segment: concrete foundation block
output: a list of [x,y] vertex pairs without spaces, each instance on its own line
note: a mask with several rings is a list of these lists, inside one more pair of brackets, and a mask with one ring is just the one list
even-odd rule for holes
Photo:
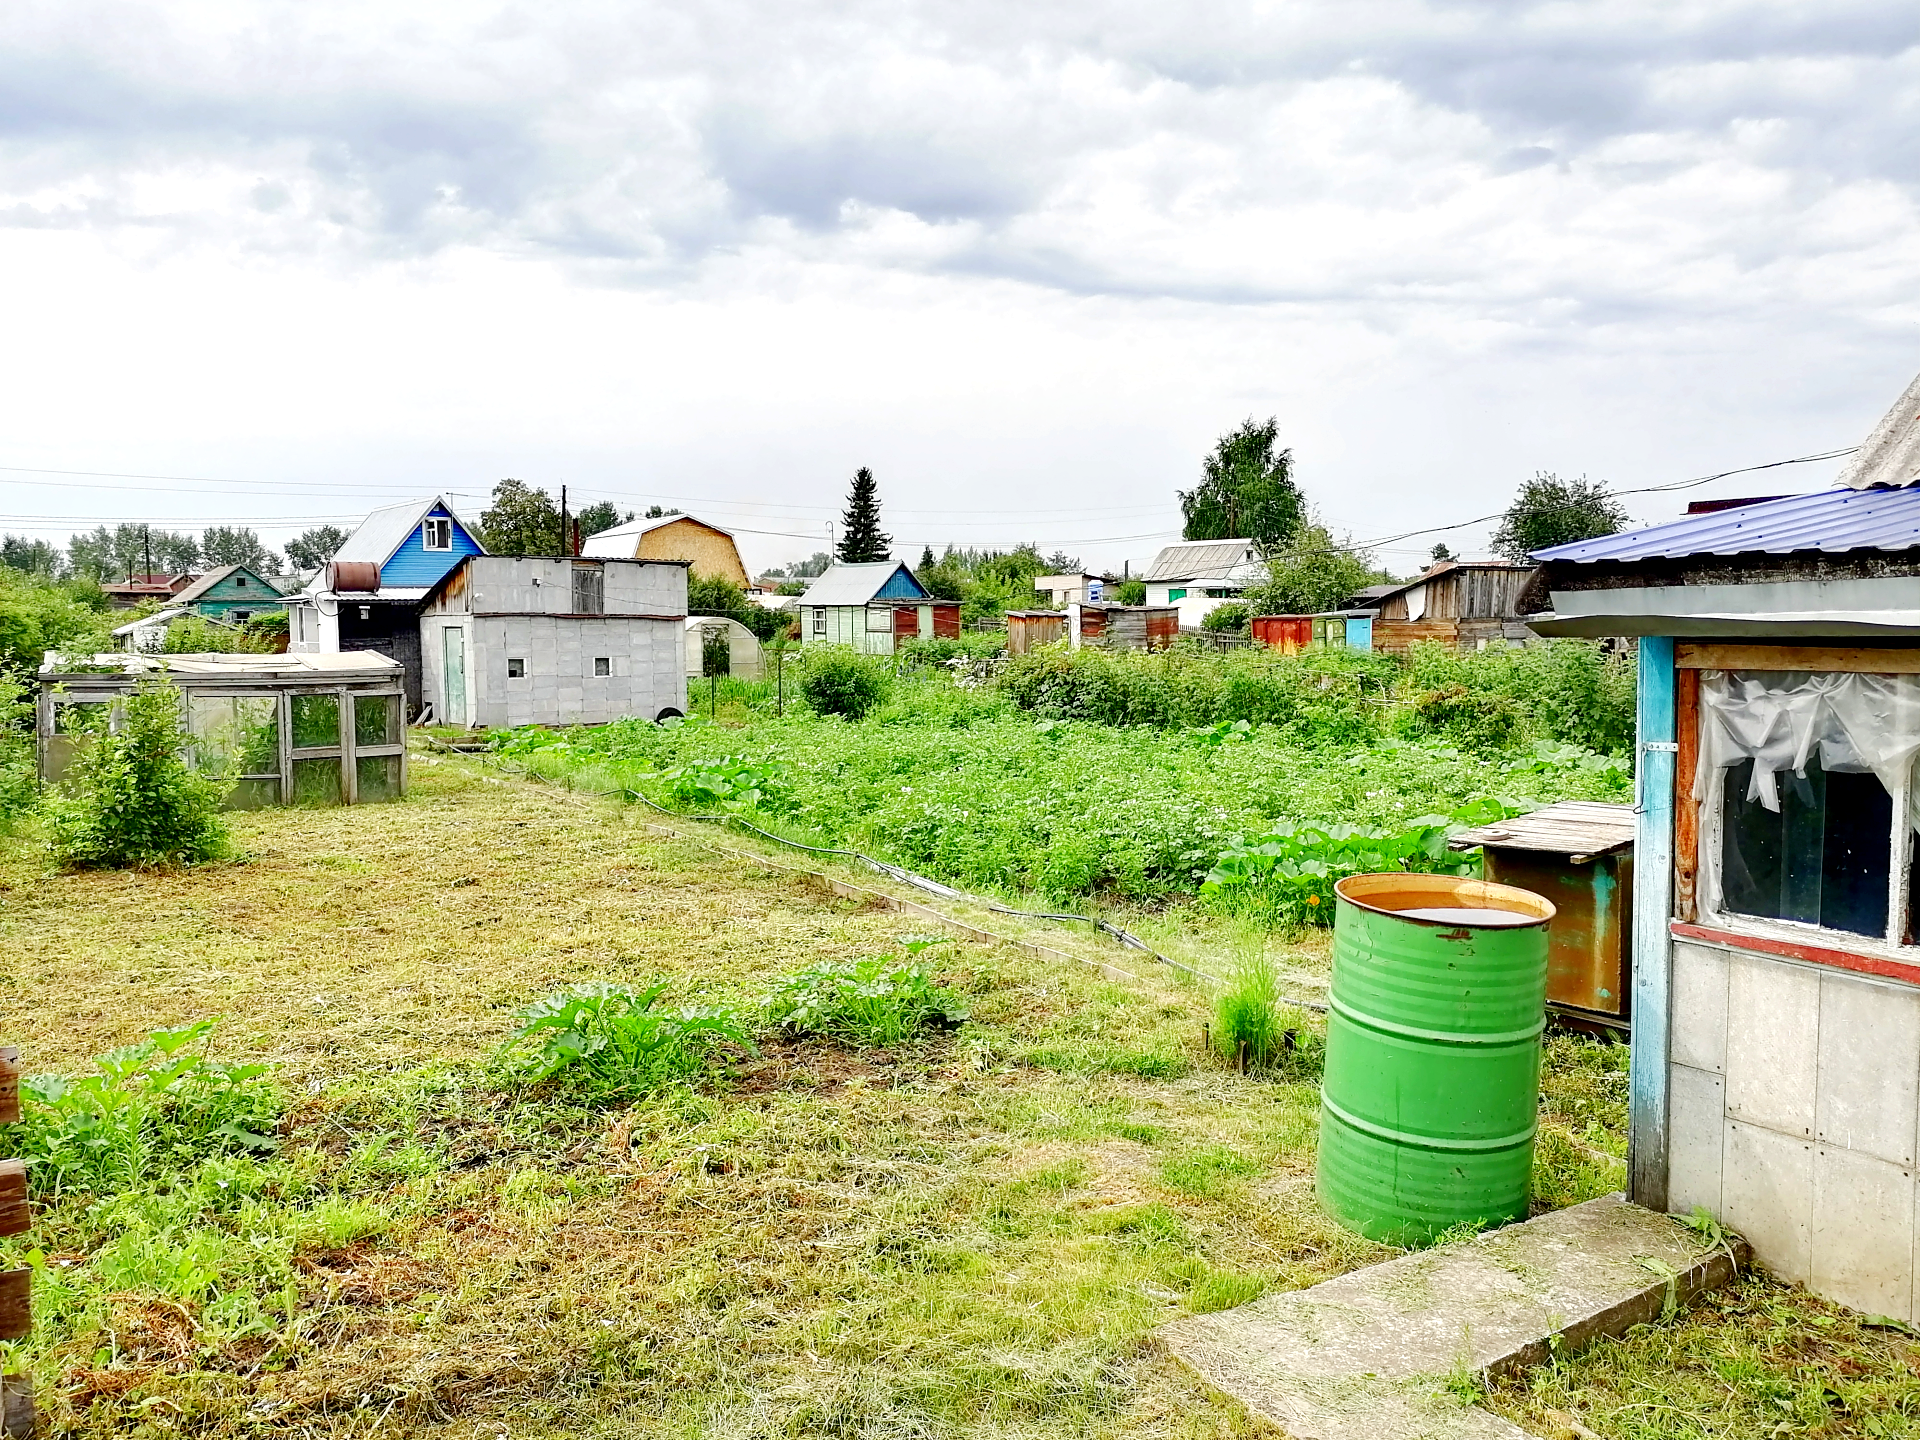
[[1756,1261],[1784,1280],[1805,1285],[1810,1281],[1813,1190],[1813,1142],[1760,1127],[1729,1120],[1726,1133],[1722,1185],[1723,1209],[1719,1219],[1748,1238]]
[[1526,1432],[1445,1394],[1446,1377],[1461,1371],[1484,1375],[1543,1362],[1556,1347],[1564,1352],[1627,1329],[1732,1278],[1737,1257],[1706,1243],[1677,1221],[1631,1205],[1616,1196],[1569,1208],[1441,1249],[1410,1255],[1303,1290],[1270,1296],[1234,1310],[1177,1321],[1158,1332],[1161,1343],[1200,1378],[1299,1440],[1437,1440],[1442,1437],[1513,1440]]
[[1811,1288],[1854,1309],[1910,1321],[1913,1287],[1913,1234],[1915,1188],[1912,1170],[1836,1147],[1816,1146],[1813,1159],[1813,1203],[1811,1223]]
[[1896,1166],[1911,1167],[1915,1159],[1916,1120],[1920,1117],[1920,1065],[1891,1063],[1892,1058],[1920,1055],[1920,994],[1907,987],[1879,984],[1850,975],[1821,975],[1815,1140],[1888,1161]]
[[1709,947],[1676,943],[1673,948],[1673,967],[1670,1000],[1671,1060],[1696,1070],[1725,1073],[1728,1007],[1728,963],[1726,953]]
[[1722,1164],[1726,1122],[1723,1078],[1717,1074],[1677,1064],[1670,1067],[1668,1209],[1679,1215],[1689,1215],[1696,1206],[1703,1206],[1716,1217],[1722,1210]]
[[1759,957],[1736,957],[1729,961],[1726,1075],[1728,1114],[1744,1121],[1783,1133],[1813,1137],[1821,976],[1809,968],[1784,966]]

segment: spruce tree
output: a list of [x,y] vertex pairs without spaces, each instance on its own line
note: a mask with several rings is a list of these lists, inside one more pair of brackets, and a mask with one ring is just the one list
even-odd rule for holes
[[880,530],[880,512],[876,481],[868,467],[861,467],[854,476],[842,520],[842,532],[837,548],[837,559],[842,563],[867,563],[887,560],[890,555],[891,537]]

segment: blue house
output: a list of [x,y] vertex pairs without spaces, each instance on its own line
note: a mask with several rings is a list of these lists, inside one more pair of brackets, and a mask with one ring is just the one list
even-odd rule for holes
[[290,598],[289,650],[296,653],[373,650],[399,661],[404,669],[409,717],[417,713],[422,702],[420,619],[427,593],[468,557],[487,554],[475,531],[441,495],[378,509],[369,514],[303,592]]
[[803,645],[821,643],[845,644],[870,654],[893,654],[897,640],[912,637],[959,636],[959,602],[936,600],[903,562],[884,561],[872,563],[831,565],[796,601]]

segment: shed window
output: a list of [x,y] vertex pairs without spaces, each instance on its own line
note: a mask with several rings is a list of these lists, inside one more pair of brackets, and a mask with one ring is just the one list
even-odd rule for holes
[[508,657],[507,662],[507,676],[511,679],[525,677],[525,659],[518,657]]
[[1725,915],[1791,923],[1910,945],[1916,754],[1920,754],[1920,676],[1775,672],[1705,671],[1701,678],[1700,758],[1693,793],[1706,807],[1702,852],[1703,900]]
[[826,632],[826,611],[824,607],[815,607],[811,609],[812,619],[812,633],[817,636],[824,636]]
[[572,611],[576,614],[599,614],[604,612],[604,573],[601,567],[594,565],[574,565],[572,569]]
[[866,611],[866,630],[870,632],[891,632],[893,628],[893,616],[891,607],[879,606],[869,606]]
[[423,548],[429,551],[451,551],[451,519],[443,516],[429,516],[424,523],[423,534]]
[[593,673],[595,677],[608,677],[612,674],[610,657],[595,657],[593,661]]

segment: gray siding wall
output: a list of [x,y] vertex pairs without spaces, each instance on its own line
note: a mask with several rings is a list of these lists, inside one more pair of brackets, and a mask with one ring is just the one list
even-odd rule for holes
[[[450,600],[435,600],[434,614],[506,612],[531,615],[565,615],[573,613],[572,561],[561,559],[518,559],[506,557],[475,557],[468,561],[464,591]],[[687,567],[681,565],[639,561],[599,560],[604,578],[604,609],[607,614],[686,616]]]
[[1920,989],[1898,981],[1713,945],[1673,943],[1669,1119],[1669,1209],[1684,1216],[1700,1205],[1751,1240],[1758,1261],[1778,1275],[1853,1308],[1910,1321],[1920,1314],[1915,1288],[1916,1156],[1920,1151]]
[[[655,718],[663,708],[685,711],[684,628],[679,619],[655,620],[632,617],[579,618],[533,615],[472,618],[468,662],[472,692],[471,722],[486,727],[546,724],[600,723],[626,717]],[[524,660],[525,676],[508,678],[508,658]],[[597,677],[593,661],[600,656],[609,660],[612,674]]]

